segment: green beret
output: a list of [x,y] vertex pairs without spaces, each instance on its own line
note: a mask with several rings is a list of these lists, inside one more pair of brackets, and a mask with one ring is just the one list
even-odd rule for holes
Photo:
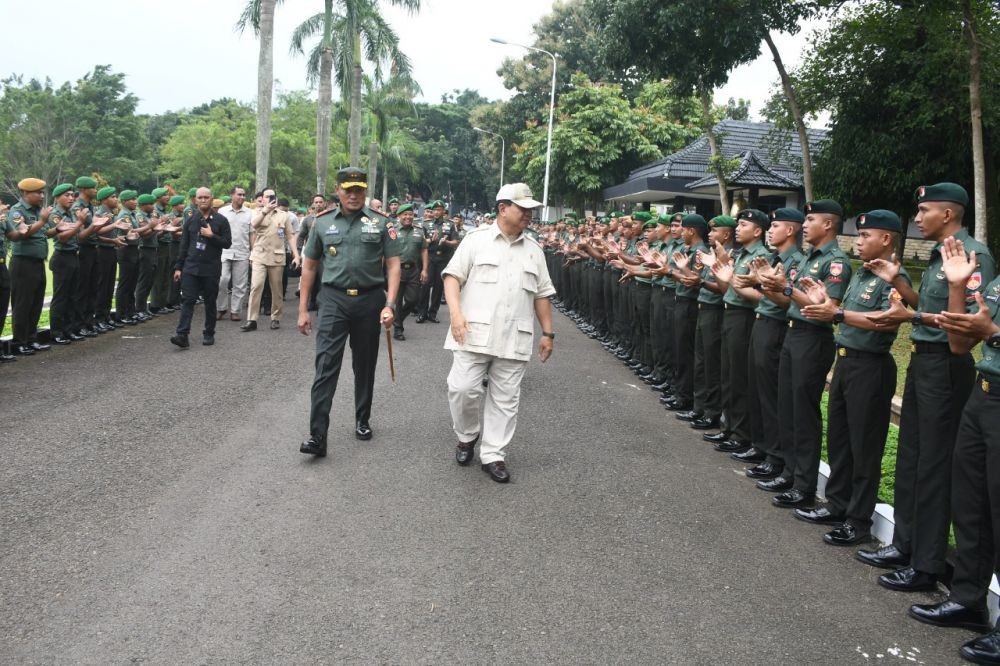
[[150,205],[155,204],[156,200],[155,196],[151,194],[142,194],[137,197],[137,203],[140,205]]
[[856,225],[858,230],[867,229],[880,229],[900,233],[902,230],[902,224],[900,219],[896,213],[882,209],[876,209],[860,215],[857,219]]
[[758,225],[766,231],[770,225],[770,220],[768,216],[760,210],[751,208],[742,210],[736,215],[736,221],[745,220]]
[[735,218],[727,215],[720,215],[712,218],[709,223],[711,227],[734,228],[737,223]]
[[68,183],[63,183],[53,188],[52,195],[54,197],[58,197],[74,189],[73,185]]
[[632,218],[639,221],[644,223],[648,222],[652,220],[652,216],[649,212],[643,211],[638,211],[632,214]]
[[107,186],[97,191],[96,200],[99,202],[115,194],[116,188],[109,186]]
[[618,219],[619,215],[618,211],[612,211],[609,216],[612,220]]
[[168,206],[174,206],[185,202],[184,196],[180,195],[173,195],[168,201]]
[[412,203],[407,203],[399,206],[397,210],[397,215],[400,215],[405,212],[412,212],[413,208],[414,207]]
[[432,209],[441,208],[445,208],[444,204],[442,200],[434,200],[427,206]]
[[399,203],[399,199],[396,197],[390,197],[388,200],[388,204],[390,205],[394,203]]
[[915,193],[917,203],[928,201],[947,202],[952,202],[957,203],[963,206],[968,206],[969,198],[967,191],[961,186],[957,184],[948,182],[943,182],[934,185],[918,187]]
[[[229,195],[225,195],[221,197],[221,199],[225,204],[231,203],[232,199]],[[304,209],[299,209],[301,213]]]
[[570,212],[565,213],[565,217],[574,219],[574,220],[578,219],[578,215],[574,211],[570,211]]
[[98,185],[96,180],[89,176],[82,176],[77,178],[75,182],[75,186],[80,189],[92,189],[97,188]]
[[119,201],[123,202],[135,199],[139,196],[137,191],[133,190],[126,189],[121,191],[119,195]]
[[831,214],[839,217],[843,217],[844,213],[840,204],[830,199],[822,199],[817,201],[807,203],[805,207],[805,215],[813,213],[824,214]]
[[642,226],[642,230],[655,228],[657,225],[657,221],[652,219],[650,220],[645,222]]
[[188,197],[193,199],[196,195],[197,191],[197,188],[190,188],[188,191]]
[[668,226],[671,224],[672,216],[667,214],[661,214],[656,218],[656,222],[663,225]]
[[804,224],[805,218],[803,213],[797,209],[791,208],[779,208],[771,212],[771,221],[777,221],[792,222],[800,224]]
[[169,194],[168,188],[161,187],[153,189],[151,193],[153,197],[157,199],[161,197],[165,196]]
[[696,228],[702,230],[707,229],[707,223],[702,215],[696,214],[689,214],[684,216],[682,223],[682,227],[689,228]]

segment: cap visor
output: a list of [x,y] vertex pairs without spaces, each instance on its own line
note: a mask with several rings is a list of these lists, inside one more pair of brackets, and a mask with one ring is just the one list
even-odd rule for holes
[[513,203],[523,208],[528,208],[528,209],[540,207],[542,206],[542,203],[530,198],[523,199],[513,200]]

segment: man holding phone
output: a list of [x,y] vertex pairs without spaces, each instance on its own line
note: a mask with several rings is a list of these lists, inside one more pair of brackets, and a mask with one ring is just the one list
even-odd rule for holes
[[255,211],[251,220],[251,230],[254,235],[250,256],[251,266],[251,286],[247,320],[240,328],[245,332],[257,330],[261,298],[265,282],[270,283],[271,303],[271,329],[279,329],[282,312],[282,279],[286,257],[286,238],[293,257],[292,265],[297,267],[300,261],[295,235],[290,214],[279,209],[276,195],[273,189],[268,188],[263,191],[263,205]]

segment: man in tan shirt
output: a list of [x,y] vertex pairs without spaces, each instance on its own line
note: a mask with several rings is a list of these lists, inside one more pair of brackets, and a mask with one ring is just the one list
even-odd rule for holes
[[[540,359],[545,363],[552,351],[554,338],[549,297],[555,293],[540,245],[524,232],[531,220],[532,210],[540,206],[526,184],[518,183],[503,186],[497,194],[498,212],[496,224],[480,227],[467,235],[444,270],[444,290],[449,309],[451,328],[444,347],[453,351],[453,364],[448,377],[448,394],[454,429],[459,441],[455,460],[462,466],[472,461],[475,443],[481,439],[480,458],[483,468],[495,482],[504,483],[510,480],[504,459],[504,450],[512,438],[516,424],[521,381],[532,350],[534,317],[538,318],[543,336],[539,346]],[[480,433],[480,407],[484,391],[483,380],[489,378],[489,388],[483,409],[483,425]]]
[[286,256],[286,246],[290,249],[293,256],[292,265],[297,266],[300,261],[292,219],[288,213],[279,209],[274,191],[270,189],[265,189],[251,220],[252,246],[250,257],[252,272],[247,321],[240,327],[243,332],[256,330],[264,284],[268,281],[271,291],[271,329],[279,328],[283,309],[282,294],[282,279]]

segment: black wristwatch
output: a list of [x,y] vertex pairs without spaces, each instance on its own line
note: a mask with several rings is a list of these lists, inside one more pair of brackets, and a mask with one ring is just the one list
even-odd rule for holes
[[923,324],[922,319],[922,314],[920,311],[916,311],[912,314],[911,321],[912,326],[920,326]]
[[793,292],[793,287],[789,284],[782,290],[782,294],[787,297],[791,297]]
[[986,345],[993,349],[1000,349],[1000,333],[994,333],[987,338],[985,342]]
[[555,333],[553,332],[549,332],[543,331],[541,335],[549,338],[553,340],[555,339]]
[[837,324],[843,323],[845,316],[844,311],[841,307],[841,309],[837,309],[832,318],[832,321]]

